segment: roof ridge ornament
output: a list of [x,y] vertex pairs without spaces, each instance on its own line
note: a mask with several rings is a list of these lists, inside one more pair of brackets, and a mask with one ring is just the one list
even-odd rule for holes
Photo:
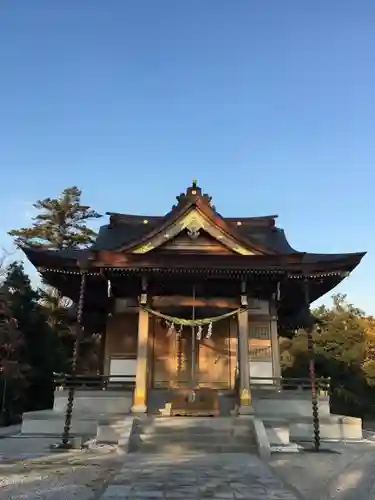
[[206,203],[215,210],[212,204],[212,197],[206,193],[202,193],[201,187],[199,187],[197,179],[193,179],[191,186],[187,188],[186,192],[181,194],[176,197],[177,202],[178,202],[177,206],[173,206],[173,210],[174,209],[183,204],[200,199]]

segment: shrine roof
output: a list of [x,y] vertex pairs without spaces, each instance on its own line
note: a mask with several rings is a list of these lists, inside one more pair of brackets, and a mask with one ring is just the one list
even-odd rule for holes
[[223,217],[211,203],[212,199],[209,195],[203,194],[201,189],[194,180],[192,186],[187,189],[185,193],[181,193],[177,198],[178,203],[164,216],[154,216],[126,214],[108,212],[110,219],[109,223],[101,227],[97,239],[92,248],[93,251],[115,251],[119,250],[126,251],[150,239],[159,233],[169,232],[170,228],[186,220],[189,216],[204,219],[205,223],[215,227],[220,232],[230,237],[234,247],[239,245],[263,254],[283,254],[296,252],[288,242],[283,230],[277,227],[275,221],[278,215],[272,215],[249,217]]
[[[153,217],[127,216],[115,225],[109,224],[101,226],[97,239],[91,250],[100,251],[104,250],[115,251],[120,248],[128,246],[142,239],[149,234],[149,232],[157,229],[166,219],[165,217],[151,218]],[[263,226],[251,223],[250,218],[246,220],[238,218],[236,222],[240,221],[243,225],[239,226],[230,219],[222,218],[233,230],[237,232],[241,239],[246,241],[251,245],[262,247],[275,254],[286,254],[296,252],[289,243],[286,237],[284,230],[273,226]],[[146,223],[142,222],[145,220],[149,221]]]
[[[106,266],[94,261],[90,263],[93,256],[91,250],[62,250],[56,251],[31,248],[23,248],[24,252],[29,260],[42,274],[48,282],[74,301],[78,300],[80,264],[89,271],[90,287],[89,302],[101,307],[100,301],[107,301],[106,279],[128,280],[146,275],[158,281],[176,277],[183,282],[187,280],[213,279],[218,278],[229,284],[231,280],[245,279],[258,285],[269,280],[282,281],[282,308],[286,323],[296,325],[296,318],[290,319],[293,314],[297,312],[303,303],[304,297],[303,278],[307,277],[310,281],[310,303],[314,301],[334,288],[358,265],[364,254],[360,253],[348,254],[314,254],[296,253],[284,256],[264,255],[195,255],[192,259],[183,255],[165,256],[151,252],[145,255],[127,254],[123,263]],[[137,294],[137,288],[132,281],[132,286]]]
[[[293,271],[297,272],[305,268],[315,272],[323,272],[333,270],[337,271],[350,272],[359,264],[365,253],[325,254],[297,252],[278,256],[268,255],[251,255],[247,256],[237,255],[195,255],[190,259],[183,255],[168,256],[167,263],[164,255],[150,253],[145,255],[139,254],[130,254],[125,256],[121,267],[128,268],[151,269],[156,268],[160,269],[164,268],[187,269],[191,268],[200,269],[220,269],[259,270],[263,269]],[[80,264],[84,266],[95,258],[91,249],[76,249],[48,250],[29,247],[22,247],[24,252],[32,264],[36,267],[45,267],[67,269],[78,268]]]
[[[109,224],[102,226],[95,242],[89,249],[83,250],[68,249],[57,251],[47,251],[24,247],[25,254],[36,267],[65,268],[77,267],[81,261],[104,268],[109,261],[108,254],[113,254],[112,263],[119,257],[121,262],[119,267],[145,269],[164,268],[231,269],[276,269],[297,272],[308,269],[316,271],[332,270],[350,272],[356,267],[365,253],[323,254],[299,252],[290,245],[283,230],[277,227],[275,221],[276,215],[239,218],[221,216],[213,205],[211,197],[203,192],[194,180],[192,186],[177,197],[177,204],[164,216],[151,216],[111,213]],[[191,241],[199,241],[199,232],[206,232],[226,249],[225,255],[213,251],[209,254],[195,253],[187,255],[177,249],[166,256],[153,250],[162,248],[166,241],[170,241],[183,231],[190,232]]]

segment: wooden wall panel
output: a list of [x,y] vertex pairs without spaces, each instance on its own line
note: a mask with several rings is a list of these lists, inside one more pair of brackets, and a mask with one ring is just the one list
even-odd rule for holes
[[230,339],[230,319],[223,320],[213,324],[213,332],[211,337],[207,340],[204,336],[199,343],[198,371],[197,380],[201,386],[231,388],[231,371],[232,357],[233,353],[231,353],[232,343]]
[[108,318],[106,331],[104,365],[105,373],[109,375],[109,364],[110,358],[137,358],[138,324],[138,314],[117,314],[109,317]]
[[169,336],[167,329],[163,327],[160,321],[156,318],[151,318],[152,340],[152,345],[150,355],[151,383],[154,388],[164,388],[173,386],[176,378],[176,335],[173,333]]
[[233,253],[230,249],[211,236],[205,233],[201,233],[196,239],[192,239],[184,232],[183,232],[153,251],[157,253],[172,253],[176,252],[181,253],[205,253],[220,255],[228,255]]

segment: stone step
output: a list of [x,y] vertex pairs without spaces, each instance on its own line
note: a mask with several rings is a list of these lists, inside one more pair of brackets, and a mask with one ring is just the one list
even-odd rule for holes
[[118,420],[120,421],[104,422],[100,423],[97,427],[96,439],[98,443],[118,443],[122,436],[129,428],[129,422],[124,421],[124,419]]
[[175,417],[175,419],[165,418],[157,418],[153,420],[149,419],[142,420],[142,419],[136,421],[136,425],[144,432],[154,432],[166,430],[169,432],[177,431],[181,429],[186,430],[191,430],[191,432],[209,432],[207,433],[231,431],[232,429],[241,430],[246,430],[253,427],[252,426],[251,422],[239,419],[235,420],[223,418],[212,419],[208,420],[193,419],[185,420],[185,418],[181,418]]
[[211,443],[224,444],[236,444],[240,445],[244,443],[254,443],[254,436],[251,435],[243,437],[244,436],[222,437],[221,435],[205,436],[199,436],[197,435],[193,436],[188,434],[174,435],[169,436],[165,435],[142,434],[138,436],[134,436],[134,440],[143,443],[200,443],[210,445]]
[[133,444],[129,451],[132,452],[156,454],[164,453],[167,454],[182,454],[192,452],[202,452],[210,454],[219,453],[256,453],[256,446],[251,444],[247,445],[243,444],[216,444],[200,443],[142,443],[139,445]]
[[255,438],[252,421],[248,419],[225,417],[214,418],[166,417],[158,418],[142,417],[135,420],[132,434],[128,449],[130,452],[153,453],[183,453],[192,452],[219,453],[247,453],[256,451]]
[[231,425],[235,424],[238,425],[247,425],[246,419],[242,419],[237,417],[186,417],[182,416],[170,417],[145,417],[139,418],[139,421],[145,424],[151,423],[155,426],[159,425],[162,426],[166,425],[171,426],[186,426],[188,425],[193,426],[200,425],[208,427],[216,426]]
[[194,431],[195,430],[200,430],[206,432],[228,431],[232,429],[245,430],[252,427],[251,423],[247,423],[246,425],[235,425],[237,424],[222,425],[218,424],[209,426],[198,425],[167,425],[169,424],[161,425],[155,425],[151,423],[144,424],[142,423],[136,422],[137,426],[145,430],[149,429],[154,430],[164,430],[162,429],[175,430],[186,429]]
[[188,435],[193,436],[210,436],[219,435],[224,437],[241,436],[245,437],[253,434],[253,429],[248,427],[246,428],[236,428],[236,427],[221,429],[195,428],[178,428],[180,429],[166,427],[162,428],[145,427],[139,426],[141,427],[136,427],[136,431],[141,434],[147,435],[149,434],[154,435],[167,436],[165,437],[172,436]]

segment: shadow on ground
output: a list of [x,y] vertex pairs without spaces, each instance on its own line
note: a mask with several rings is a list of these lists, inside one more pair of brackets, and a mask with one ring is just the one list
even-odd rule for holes
[[374,483],[374,461],[375,443],[368,441],[360,443],[331,443],[326,447],[337,453],[331,452],[273,455],[270,464],[275,473],[288,484],[292,485],[308,500],[319,500],[323,499],[336,500],[362,500],[373,499],[370,482]]

